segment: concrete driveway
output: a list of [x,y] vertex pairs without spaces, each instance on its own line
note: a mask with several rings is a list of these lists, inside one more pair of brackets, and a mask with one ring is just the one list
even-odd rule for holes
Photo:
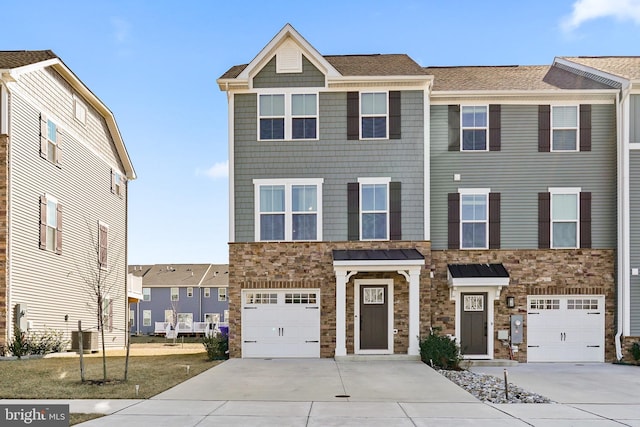
[[[562,403],[548,404],[491,404],[480,402],[427,366],[418,361],[382,361],[340,362],[330,359],[273,359],[231,359],[149,400],[117,401],[69,401],[71,412],[102,412],[110,415],[83,424],[83,426],[198,426],[399,426],[552,426],[640,426],[640,406],[638,380],[640,368],[604,364],[582,365],[558,364],[531,364],[508,368],[511,382]],[[503,375],[503,368],[476,368],[472,370]]]

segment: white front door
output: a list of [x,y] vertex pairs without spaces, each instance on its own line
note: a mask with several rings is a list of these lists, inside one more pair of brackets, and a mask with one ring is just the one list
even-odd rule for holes
[[271,357],[320,357],[320,289],[306,290],[280,290],[268,289],[266,290],[245,290],[242,294],[242,356],[246,358]]
[[603,296],[584,295],[576,296],[528,296],[527,333],[527,362],[604,362],[604,304],[605,300]]

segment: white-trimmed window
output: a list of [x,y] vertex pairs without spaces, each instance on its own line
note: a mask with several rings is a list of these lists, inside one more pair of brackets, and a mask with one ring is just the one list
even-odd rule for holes
[[461,106],[461,151],[488,151],[488,145],[487,141],[488,131],[488,106]]
[[488,222],[489,210],[488,196],[491,189],[459,189],[460,197],[460,234],[461,238],[460,245],[461,249],[488,249],[488,230],[489,226]]
[[580,188],[548,188],[551,195],[551,248],[578,248],[580,243],[579,241],[580,231]]
[[192,296],[193,298],[193,287],[187,287],[186,291],[187,295],[187,297],[191,298]]
[[103,322],[102,324],[105,330],[110,332],[113,331],[113,302],[110,296],[106,296],[102,298],[102,310]]
[[210,298],[211,294],[211,288],[207,287],[203,289],[204,298]]
[[206,323],[210,323],[216,325],[218,325],[220,322],[220,314],[218,313],[205,313],[205,321]]
[[271,241],[320,240],[322,235],[322,216],[321,212],[322,200],[322,187],[323,179],[284,179],[270,180],[254,179],[256,215],[256,230],[255,235],[256,241]]
[[98,222],[98,262],[100,270],[108,270],[108,238],[109,226],[102,222]]
[[227,299],[227,288],[218,288],[218,301],[226,301]]
[[62,207],[58,200],[51,195],[45,194],[40,197],[40,248],[60,254],[62,251]]
[[170,309],[166,309],[164,312],[164,319],[165,323],[174,324],[174,316],[175,312],[174,311]]
[[192,329],[193,319],[193,313],[178,313],[177,315],[178,329],[181,330],[190,330]]
[[111,192],[117,196],[122,197],[124,193],[125,180],[122,175],[118,172],[112,169],[111,172]]
[[390,178],[386,177],[384,178],[359,178],[358,181],[360,185],[360,240],[389,240],[389,186]]
[[87,109],[85,105],[76,97],[74,96],[73,100],[73,104],[74,116],[75,120],[79,122],[84,125],[86,125],[86,121]]
[[146,287],[143,287],[142,290],[143,297],[143,301],[151,301],[151,288]]
[[388,92],[362,92],[360,95],[360,131],[361,139],[388,139]]
[[259,120],[258,133],[258,140],[293,140],[297,139],[316,140],[318,136],[318,93],[286,93],[284,94],[259,94],[258,111]]
[[130,328],[135,326],[135,311],[131,309],[129,311],[129,326]]
[[58,135],[57,126],[52,120],[47,120],[47,158],[50,162],[54,163],[58,163]]
[[229,310],[227,309],[223,311],[224,321],[228,323],[229,321]]
[[175,287],[172,287],[170,290],[170,300],[173,301],[179,301],[179,288]]
[[579,151],[579,108],[576,104],[571,106],[551,106],[551,151]]
[[152,314],[151,310],[143,310],[143,326],[151,326],[152,322]]

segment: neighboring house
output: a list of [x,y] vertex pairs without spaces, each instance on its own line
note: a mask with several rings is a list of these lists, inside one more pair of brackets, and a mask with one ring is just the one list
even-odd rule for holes
[[640,145],[640,58],[557,58],[551,66],[421,67],[406,55],[322,55],[288,24],[248,64],[234,66],[218,79],[220,89],[227,92],[229,109],[230,215],[229,291],[231,357],[342,357],[371,354],[419,355],[419,340],[436,327],[458,339],[464,357],[472,359],[509,358],[511,344],[516,359],[523,361],[603,361],[622,357],[630,336],[640,336],[640,280],[634,281],[640,266],[640,237],[630,231],[640,219],[640,176],[630,174],[629,164]]
[[228,265],[212,264],[163,264],[161,265],[129,265],[129,273],[142,279],[142,300],[137,303],[130,304],[130,333],[135,334],[165,334],[169,325],[180,334],[204,334],[207,324],[228,326],[229,317],[227,293],[229,272]]
[[83,329],[97,332],[98,314],[94,293],[90,288],[96,273],[100,273],[104,300],[105,339],[107,347],[123,347],[125,343],[127,319],[127,183],[136,176],[112,113],[52,51],[0,51],[0,266],[0,348],[12,339],[15,326],[24,332],[50,329],[64,332],[64,338],[68,339],[81,320]]

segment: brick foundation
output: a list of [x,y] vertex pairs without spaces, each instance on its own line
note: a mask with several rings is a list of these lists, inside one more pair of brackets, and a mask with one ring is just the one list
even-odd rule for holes
[[630,352],[631,348],[634,343],[640,343],[640,336],[627,336],[622,338],[622,360],[631,363],[635,363],[635,360]]

